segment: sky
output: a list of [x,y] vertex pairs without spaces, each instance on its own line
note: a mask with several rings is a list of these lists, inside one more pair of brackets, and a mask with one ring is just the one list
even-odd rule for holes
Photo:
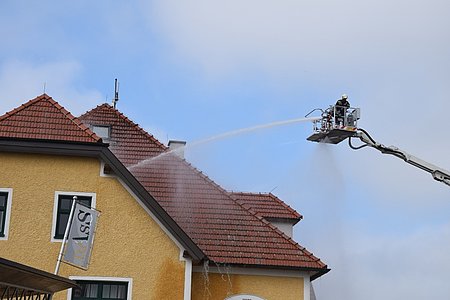
[[[140,1],[6,1],[0,2],[0,114],[4,113],[45,92],[77,116],[113,98],[115,77],[120,81],[120,98],[117,108],[165,144],[171,139],[187,141],[186,158],[195,166],[229,191],[273,192],[305,217],[295,228],[294,237],[298,242],[323,260],[333,270],[313,282],[317,299],[446,299],[450,293],[450,274],[450,187],[431,179],[431,175],[373,149],[351,150],[345,142],[338,145],[319,144],[306,141],[312,130],[310,121],[270,127],[273,122],[302,118],[314,108],[327,108],[346,92],[352,107],[361,107],[361,118],[357,124],[383,145],[393,145],[450,171],[448,151],[450,147],[448,113],[450,109],[450,2],[442,0],[341,0],[316,0]],[[269,125],[263,128],[216,140],[209,138],[226,133],[259,125]]]

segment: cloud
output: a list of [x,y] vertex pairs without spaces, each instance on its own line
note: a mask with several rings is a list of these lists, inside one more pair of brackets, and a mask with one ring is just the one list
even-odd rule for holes
[[[367,1],[361,2],[346,0],[337,2],[332,0],[308,1],[285,0],[281,1],[233,0],[224,2],[199,0],[184,2],[170,0],[151,4],[151,21],[173,44],[178,50],[178,55],[194,61],[203,67],[209,74],[224,73],[253,67],[268,72],[286,73],[295,74],[304,71],[310,72],[307,76],[327,76],[322,72],[329,71],[346,73],[350,71],[365,74],[374,70],[380,72],[386,65],[407,65],[419,57],[443,56],[449,48],[449,42],[446,38],[449,25],[448,13],[450,6],[447,2],[439,0],[428,2],[418,0],[412,1]],[[439,43],[439,49],[429,46]]]
[[360,231],[356,228],[346,228],[344,239],[345,248],[335,247],[329,243],[321,247],[323,255],[327,257],[327,261],[333,270],[321,279],[314,282],[318,299],[407,299],[440,298],[450,292],[444,270],[450,267],[448,256],[450,249],[450,223],[446,223],[439,226],[424,228],[406,236],[400,236],[393,234],[389,236],[380,236]]
[[0,103],[0,110],[2,114],[14,108],[35,97],[44,93],[44,85],[45,87],[45,92],[51,96],[73,114],[78,115],[93,107],[97,104],[101,103],[103,99],[98,91],[78,86],[76,81],[82,74],[82,68],[80,64],[73,61],[51,62],[43,64],[38,64],[15,60],[11,60],[0,65],[0,97],[2,100]]

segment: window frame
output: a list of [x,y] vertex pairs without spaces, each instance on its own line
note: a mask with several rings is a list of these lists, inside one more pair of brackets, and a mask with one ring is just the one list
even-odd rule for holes
[[0,188],[0,192],[3,193],[7,193],[6,204],[5,209],[5,213],[3,223],[4,221],[3,228],[3,233],[0,232],[0,240],[8,240],[9,232],[9,228],[11,215],[12,199],[13,189],[11,188]]
[[[132,300],[132,286],[133,280],[132,278],[118,277],[107,277],[87,276],[69,276],[69,279],[76,281],[96,282],[104,284],[107,283],[126,283],[127,285],[127,289],[126,300]],[[72,288],[68,289],[67,296],[67,300],[72,300]]]
[[[111,138],[111,126],[109,125],[100,125],[92,124],[90,130],[95,133],[98,137],[102,138],[103,141],[109,141]],[[95,131],[95,128],[107,129],[107,137],[101,135]]]
[[50,235],[51,235],[51,242],[62,242],[63,238],[55,238],[56,230],[57,229],[58,213],[59,196],[62,195],[69,195],[78,196],[91,197],[91,208],[96,208],[96,193],[81,192],[55,191],[54,200],[53,214],[52,227]]

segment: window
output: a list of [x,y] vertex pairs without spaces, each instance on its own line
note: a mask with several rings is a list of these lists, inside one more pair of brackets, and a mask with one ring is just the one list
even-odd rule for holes
[[12,189],[0,189],[0,239],[4,239],[3,240],[7,239],[9,225],[9,221],[11,209],[11,201]]
[[73,200],[75,196],[76,196],[79,203],[88,207],[95,207],[95,194],[81,193],[77,193],[57,192],[55,195],[54,221],[53,224],[52,236],[54,240],[62,240],[64,236],[65,231],[68,221]]
[[80,288],[73,288],[69,294],[69,299],[74,300],[83,300],[106,299],[121,299],[125,300],[130,298],[131,293],[131,279],[122,278],[122,280],[118,281],[106,278],[107,280],[87,280],[75,279]]
[[93,125],[92,127],[92,131],[98,136],[102,138],[104,140],[108,140],[110,137],[110,128],[109,126]]
[[4,237],[5,236],[5,232],[4,232],[6,220],[8,193],[6,192],[0,192],[0,237]]

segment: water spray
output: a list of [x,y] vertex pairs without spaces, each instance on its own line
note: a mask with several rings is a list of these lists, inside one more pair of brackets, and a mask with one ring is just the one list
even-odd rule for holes
[[306,117],[300,118],[273,122],[271,123],[258,125],[245,128],[238,129],[215,135],[210,137],[195,141],[187,145],[182,146],[165,152],[158,155],[141,161],[135,164],[128,167],[130,171],[136,168],[150,163],[154,161],[162,158],[170,154],[175,154],[183,152],[186,149],[193,148],[205,144],[229,138],[250,132],[276,127],[289,125],[292,124],[304,122],[315,122],[321,119],[321,117]]

